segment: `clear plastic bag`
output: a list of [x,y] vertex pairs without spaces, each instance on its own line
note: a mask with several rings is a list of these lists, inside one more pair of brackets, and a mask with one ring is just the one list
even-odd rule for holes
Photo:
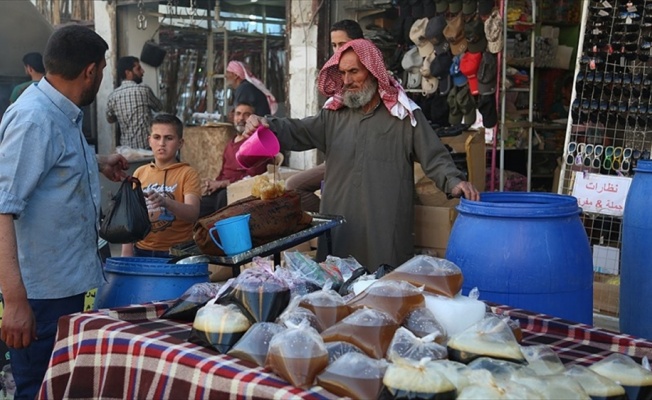
[[352,352],[343,355],[325,369],[322,373],[317,376],[317,384],[334,394],[340,396],[355,399],[377,399],[383,387],[383,379],[388,363],[384,360],[375,360],[363,354]]
[[332,290],[319,290],[303,296],[299,299],[299,306],[312,311],[317,318],[321,327],[325,329],[332,326],[350,314],[349,307],[345,304],[345,300],[336,292]]
[[434,334],[434,341],[442,345],[447,339],[447,335],[446,331],[433,314],[428,308],[422,307],[423,308],[418,308],[410,312],[403,321],[403,326],[418,337],[422,337]]
[[626,399],[626,391],[622,386],[610,378],[600,375],[586,367],[577,365],[574,365],[567,368],[563,374],[581,385],[587,394],[593,398]]
[[423,338],[418,338],[408,330],[400,326],[396,331],[387,351],[387,360],[394,362],[399,359],[410,359],[414,361],[419,361],[423,358],[428,358],[432,360],[438,360],[447,358],[447,351],[445,347],[433,341],[435,335],[430,335]]
[[560,374],[564,372],[565,368],[556,352],[549,345],[535,345],[531,346],[522,346],[521,351],[527,362],[529,368],[535,371],[537,375],[543,376],[545,375]]
[[285,326],[298,325],[303,321],[306,320],[312,328],[314,328],[317,332],[321,332],[323,328],[317,316],[310,310],[299,306],[300,297],[294,297],[290,304],[277,319],[276,322]]
[[265,366],[294,386],[306,389],[312,386],[315,378],[328,364],[328,354],[324,342],[317,332],[305,322],[297,326],[292,326],[274,336],[271,341],[266,359]]
[[302,253],[297,251],[284,251],[285,268],[286,268],[297,273],[305,279],[322,288],[328,283],[332,286],[338,286],[343,283],[343,279],[340,273],[334,269],[325,270],[322,266]]
[[254,323],[240,340],[226,353],[229,355],[255,364],[263,368],[266,359],[270,343],[273,336],[285,330],[284,326],[274,323],[266,322]]
[[382,392],[390,398],[399,399],[454,399],[456,394],[456,389],[452,382],[445,377],[437,368],[433,367],[432,363],[427,357],[419,361],[415,361],[407,359],[400,359],[388,365],[383,381],[385,388]]
[[390,315],[378,310],[362,308],[354,312],[336,324],[328,328],[322,332],[322,336],[326,342],[345,341],[354,344],[371,357],[378,359],[383,358],[396,330],[399,326]]
[[212,348],[224,354],[241,338],[251,325],[249,320],[236,305],[231,304],[227,305],[216,304],[211,301],[198,310],[194,320],[193,325],[188,341],[205,347]]
[[629,399],[648,399],[652,398],[652,372],[637,363],[630,357],[626,355],[618,353],[614,353],[606,358],[597,362],[588,368],[601,375],[614,380],[618,383],[623,386],[627,393]]
[[452,297],[459,293],[462,287],[463,279],[462,272],[459,267],[450,261],[444,259],[423,255],[417,255],[398,267],[390,273],[381,278],[384,280],[388,279],[408,282],[418,287],[423,286],[425,291],[433,294]]
[[221,284],[219,283],[202,282],[195,284],[188,289],[162,314],[160,318],[165,319],[172,319],[192,322],[194,319],[198,310],[210,300],[218,294]]
[[400,324],[408,313],[415,309],[420,308],[425,306],[425,300],[421,290],[407,282],[390,280],[378,280],[348,302],[347,305],[353,310],[359,309],[365,307],[376,309],[384,312],[390,315],[396,321]]
[[261,265],[244,270],[231,284],[231,288],[217,301],[224,304],[233,302],[238,305],[253,322],[273,322],[283,311],[288,305],[290,301],[290,290],[286,282],[276,276],[268,265]]
[[342,341],[337,341],[335,342],[327,342],[325,343],[329,356],[329,364],[331,364],[340,357],[345,354],[352,352],[361,354],[365,354],[361,349],[354,345],[350,343]]
[[484,356],[516,362],[523,363],[524,359],[519,346],[510,328],[505,321],[495,316],[489,315],[479,322],[473,325],[465,330],[450,337],[447,346],[449,358],[455,361],[466,363],[470,362],[477,358]]
[[361,269],[364,267],[353,257],[342,258],[334,256],[329,255],[325,258],[327,259],[321,263],[322,266],[327,265],[333,265],[335,269],[337,269],[342,277],[342,280],[345,281],[349,280],[352,276],[354,271]]

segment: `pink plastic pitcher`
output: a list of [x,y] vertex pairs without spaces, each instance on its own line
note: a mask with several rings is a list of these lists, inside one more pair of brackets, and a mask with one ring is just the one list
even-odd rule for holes
[[275,134],[269,129],[261,125],[257,129],[240,147],[236,154],[236,159],[243,168],[250,168],[264,160],[272,158],[280,151],[280,144]]

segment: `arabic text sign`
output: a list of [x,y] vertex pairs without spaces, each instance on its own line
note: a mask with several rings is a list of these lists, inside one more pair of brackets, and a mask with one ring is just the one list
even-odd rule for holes
[[599,174],[576,172],[575,177],[572,195],[576,197],[579,205],[584,211],[589,212],[617,216],[622,216],[625,204],[626,197],[631,183],[631,178],[625,177],[603,175]]

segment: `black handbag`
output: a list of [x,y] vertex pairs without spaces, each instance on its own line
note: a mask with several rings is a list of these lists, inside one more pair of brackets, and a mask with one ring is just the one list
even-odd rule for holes
[[145,200],[140,181],[136,178],[132,177],[127,177],[122,183],[117,193],[112,197],[107,215],[101,223],[100,232],[100,237],[111,243],[132,243],[143,239],[151,231],[151,225]]

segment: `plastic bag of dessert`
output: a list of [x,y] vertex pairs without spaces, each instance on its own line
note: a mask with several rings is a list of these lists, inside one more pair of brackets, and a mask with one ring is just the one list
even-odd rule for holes
[[334,342],[327,342],[325,343],[329,356],[329,364],[331,364],[336,360],[343,355],[351,352],[355,353],[364,354],[362,350],[356,346],[350,343],[342,341],[336,341]]
[[352,311],[365,307],[376,309],[387,313],[396,321],[400,324],[412,310],[426,306],[422,290],[407,282],[390,280],[378,280],[364,290],[346,303]]
[[323,330],[322,326],[316,315],[309,309],[299,306],[299,304],[301,297],[296,297],[291,300],[289,305],[277,319],[276,322],[285,326],[289,326],[290,324],[299,325],[304,320],[308,321],[309,325],[319,332]]
[[212,300],[197,311],[189,337],[188,341],[205,347],[212,348],[224,354],[241,338],[251,325],[249,320],[236,305],[232,304],[225,305],[217,304]]
[[[490,374],[486,374],[486,371],[476,371],[479,372],[485,372],[485,374],[481,374],[474,376],[474,380],[470,384],[459,390],[457,400],[497,399],[514,400],[531,399],[540,399],[544,398],[539,393],[534,391],[528,387],[514,381],[496,381]],[[484,379],[479,379],[479,377],[484,377]]]
[[451,336],[447,344],[449,359],[464,363],[468,363],[479,357],[489,357],[521,363],[525,361],[519,345],[516,340],[512,331],[505,321],[495,316],[488,315],[484,319],[461,332]]
[[448,355],[445,347],[433,341],[435,335],[428,335],[422,338],[417,337],[404,327],[399,327],[396,331],[387,351],[387,359],[393,362],[400,358],[405,358],[418,361],[424,358],[428,358],[435,360],[445,359]]
[[335,395],[355,399],[377,399],[382,389],[383,385],[382,381],[387,367],[387,361],[373,359],[363,354],[353,352],[345,354],[332,363],[322,372],[317,377],[317,384]]
[[[507,324],[510,328],[516,339],[518,343],[521,343],[523,338],[523,334],[522,330],[518,321],[516,320],[511,319],[510,317],[505,315],[506,316],[500,316]],[[489,314],[496,315],[492,313],[491,313]]]
[[626,393],[624,388],[613,380],[607,377],[600,375],[586,367],[578,365],[574,365],[567,368],[563,374],[581,385],[585,392],[593,399],[599,399],[622,400],[627,399]]
[[640,365],[630,357],[626,355],[618,353],[614,353],[606,358],[590,366],[591,370],[601,375],[612,379],[621,385],[625,390],[629,399],[652,399],[652,372]]
[[449,337],[463,331],[474,324],[482,320],[486,314],[486,305],[484,302],[459,294],[451,298],[444,296],[429,294],[424,292],[426,306],[432,313],[446,331]]
[[298,325],[291,325],[284,331],[274,335],[270,343],[268,352],[265,362],[265,367],[270,369],[275,373],[293,385],[304,389],[312,386],[315,378],[328,364],[328,354],[324,342],[317,332],[305,321]]
[[393,271],[381,278],[400,281],[406,281],[418,287],[423,285],[425,291],[430,293],[450,297],[452,297],[461,291],[463,279],[462,272],[457,265],[447,260],[426,255],[417,255],[398,267]]
[[480,357],[469,363],[468,366],[469,370],[484,370],[490,372],[493,378],[497,381],[505,381],[516,380],[526,377],[536,376],[535,372],[524,365],[504,360],[487,357]]
[[527,362],[529,368],[535,371],[537,375],[542,376],[556,374],[560,374],[564,372],[565,368],[559,357],[552,347],[545,345],[534,345],[532,346],[522,346],[521,351]]
[[352,256],[345,258],[335,257],[337,256],[327,255],[326,260],[321,263],[322,266],[327,265],[333,265],[340,273],[344,282],[350,279],[355,271],[362,269],[364,270],[363,266]]
[[569,399],[586,400],[591,400],[591,398],[584,390],[581,385],[569,377],[562,375],[550,375],[546,376],[538,376],[522,377],[517,380],[518,383],[529,388],[533,391],[540,394],[539,398],[547,400]]
[[250,318],[252,322],[273,322],[282,312],[286,308],[290,301],[290,290],[285,281],[277,277],[271,269],[269,265],[261,265],[246,269],[231,283],[231,287],[218,301],[218,303],[227,304],[232,302],[238,305],[246,315]]
[[203,282],[195,284],[189,288],[162,314],[160,318],[167,319],[171,319],[192,322],[196,315],[197,311],[211,299],[215,297],[220,289],[221,283]]
[[248,331],[244,335],[226,354],[255,364],[263,368],[271,340],[273,336],[285,330],[285,326],[269,322],[260,322],[252,325]]
[[403,321],[403,326],[418,337],[422,337],[434,334],[434,341],[442,345],[447,339],[446,331],[428,308],[422,307],[423,308],[418,308],[410,312]]
[[457,362],[449,360],[434,360],[429,366],[435,369],[451,381],[456,388],[458,392],[465,387],[475,382],[479,382],[487,378],[482,378],[483,373],[490,376],[489,371],[481,370],[471,370],[467,365]]
[[399,326],[391,316],[384,312],[373,309],[363,308],[354,312],[334,325],[324,330],[321,334],[325,342],[345,341],[355,345],[365,352],[368,356],[378,359],[383,358],[396,330]]
[[349,309],[345,303],[345,301],[335,290],[319,290],[303,296],[299,299],[299,306],[307,309],[313,312],[319,322],[320,326],[324,329],[332,326],[350,314]]
[[442,375],[438,369],[432,366],[433,363],[427,357],[419,361],[415,361],[407,359],[399,359],[389,365],[383,378],[384,388],[380,398],[403,399],[455,399],[456,395],[456,389],[452,382]]
[[300,252],[296,251],[286,251],[284,254],[285,267],[296,272],[305,279],[313,283],[322,289],[328,281],[333,286],[340,286],[344,281],[340,273],[334,269],[326,271],[321,265]]
[[274,273],[279,278],[285,281],[289,287],[292,298],[310,293],[314,291],[321,290],[321,287],[317,286],[314,282],[308,280],[299,273],[284,267],[277,267]]

